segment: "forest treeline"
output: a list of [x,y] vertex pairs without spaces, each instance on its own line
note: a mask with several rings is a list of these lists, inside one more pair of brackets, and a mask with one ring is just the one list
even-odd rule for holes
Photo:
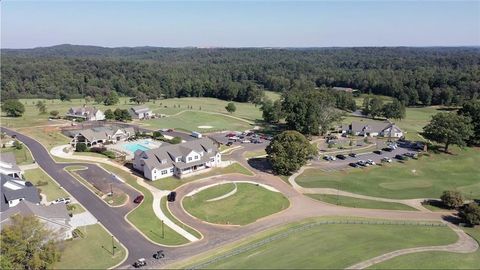
[[111,90],[125,96],[135,96],[143,92],[151,99],[177,97],[215,97],[226,100],[257,102],[262,98],[263,89],[279,92],[287,91],[299,84],[306,84],[315,87],[351,87],[366,93],[380,94],[395,97],[406,105],[461,105],[465,100],[478,99],[480,92],[480,48],[474,47],[444,48],[315,48],[308,49],[226,48],[163,48],[147,47],[125,48],[108,48],[89,46],[60,45],[51,47],[21,50],[2,49],[2,99],[25,97],[58,98],[67,94],[69,98],[106,96]]

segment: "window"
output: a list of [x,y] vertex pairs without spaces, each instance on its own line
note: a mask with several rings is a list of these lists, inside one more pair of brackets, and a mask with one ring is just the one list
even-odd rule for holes
[[162,170],[161,173],[163,175],[167,174],[167,170]]
[[195,157],[195,161],[196,160],[199,158],[197,154]]
[[170,171],[170,173],[173,173],[174,172],[174,168],[171,168]]
[[211,160],[209,161],[214,162],[215,160],[215,158],[213,157],[209,159]]
[[188,161],[192,161],[192,157],[190,157],[189,156]]

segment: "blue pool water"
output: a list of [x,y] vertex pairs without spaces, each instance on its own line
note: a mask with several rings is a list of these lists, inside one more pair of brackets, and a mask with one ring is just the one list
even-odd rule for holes
[[127,150],[133,153],[138,150],[140,150],[145,151],[151,149],[149,148],[148,148],[139,143],[135,142],[136,143],[132,143],[124,144],[123,147]]

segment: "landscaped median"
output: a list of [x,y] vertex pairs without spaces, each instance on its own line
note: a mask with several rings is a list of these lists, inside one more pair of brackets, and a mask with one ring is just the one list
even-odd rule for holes
[[101,164],[100,166],[113,173],[119,177],[144,195],[144,199],[142,203],[129,213],[125,218],[130,222],[142,233],[152,241],[159,244],[168,245],[180,245],[189,243],[188,240],[169,227],[162,223],[162,221],[158,219],[153,210],[153,196],[151,192],[137,183],[136,177],[125,171],[114,166],[106,164]]
[[182,262],[167,266],[171,268],[204,268],[215,269],[294,268],[298,269],[307,268],[343,269],[356,263],[396,250],[405,248],[436,245],[446,245],[454,243],[459,237],[449,228],[440,223],[427,224],[407,221],[392,221],[342,217],[324,217],[310,219],[278,227],[265,231],[243,240],[199,255]]
[[254,222],[259,219],[286,209],[289,205],[288,199],[280,193],[269,190],[262,186],[249,183],[233,183],[226,183],[210,187],[190,196],[185,197],[182,202],[184,207],[187,212],[201,220],[212,223],[230,225],[245,225]]
[[313,199],[325,202],[332,204],[341,206],[357,208],[380,209],[396,210],[417,211],[417,209],[413,208],[401,203],[389,202],[380,201],[364,199],[356,198],[352,197],[335,195],[327,194],[305,194]]

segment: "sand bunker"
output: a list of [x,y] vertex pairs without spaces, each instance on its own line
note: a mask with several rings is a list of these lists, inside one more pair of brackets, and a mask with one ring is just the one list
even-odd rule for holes
[[209,129],[214,128],[212,126],[204,125],[202,126],[198,126],[198,128],[203,129]]

